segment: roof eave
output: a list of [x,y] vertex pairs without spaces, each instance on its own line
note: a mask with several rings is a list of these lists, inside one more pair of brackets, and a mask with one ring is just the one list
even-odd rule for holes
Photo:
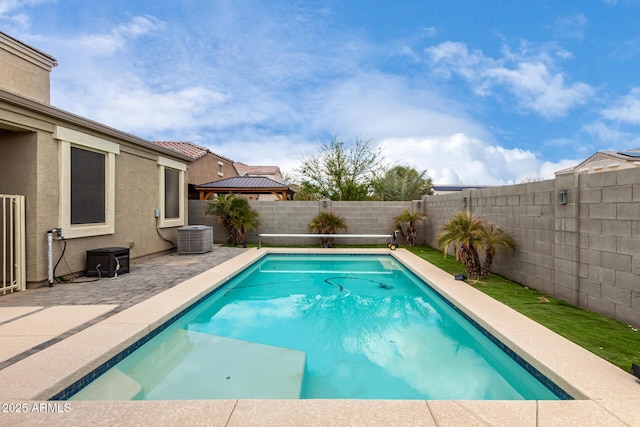
[[23,108],[60,120],[93,130],[109,136],[165,154],[169,155],[184,161],[191,162],[192,158],[176,151],[157,145],[152,142],[94,121],[40,102],[25,98],[13,93],[0,89],[0,100],[19,107]]

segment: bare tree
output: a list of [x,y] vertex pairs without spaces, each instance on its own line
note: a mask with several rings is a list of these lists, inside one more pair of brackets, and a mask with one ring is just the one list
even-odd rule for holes
[[322,143],[319,152],[303,159],[300,167],[295,170],[300,175],[300,186],[320,199],[327,199],[339,201],[349,201],[366,200],[371,193],[373,182],[379,177],[383,170],[383,158],[379,148],[372,148],[371,140],[364,141],[358,137],[353,144],[347,144],[338,137],[334,137],[332,141]]

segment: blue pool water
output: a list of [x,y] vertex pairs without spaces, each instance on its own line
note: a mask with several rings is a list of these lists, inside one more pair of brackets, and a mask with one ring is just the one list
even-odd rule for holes
[[[231,385],[231,373],[221,380],[221,364],[231,363],[234,377],[245,375],[249,382],[275,381],[268,376],[277,376],[277,369],[290,369],[302,359],[301,398],[398,399],[559,399],[556,395],[469,322],[428,286],[389,255],[281,255],[269,254],[247,269],[112,368],[77,394],[72,399],[95,399],[106,388],[108,399],[192,399],[254,397],[270,398],[282,396],[263,391],[256,395]],[[232,354],[235,344],[245,342],[273,347],[255,346],[256,357],[263,364],[261,368],[236,366],[255,347],[248,347],[242,353]],[[257,353],[263,349],[286,349],[285,353]]]

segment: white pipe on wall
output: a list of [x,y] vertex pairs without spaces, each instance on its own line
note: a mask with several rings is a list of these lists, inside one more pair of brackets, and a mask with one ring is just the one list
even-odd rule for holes
[[48,255],[48,277],[49,287],[53,287],[53,231],[49,230],[47,233]]

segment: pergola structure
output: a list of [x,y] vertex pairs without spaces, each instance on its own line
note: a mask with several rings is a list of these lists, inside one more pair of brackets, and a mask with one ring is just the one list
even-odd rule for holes
[[217,194],[230,194],[228,193],[251,195],[270,194],[275,196],[277,200],[292,200],[295,193],[291,188],[284,184],[276,181],[269,178],[257,176],[238,176],[212,182],[205,184],[195,186],[195,190],[199,192],[199,200],[206,200]]

